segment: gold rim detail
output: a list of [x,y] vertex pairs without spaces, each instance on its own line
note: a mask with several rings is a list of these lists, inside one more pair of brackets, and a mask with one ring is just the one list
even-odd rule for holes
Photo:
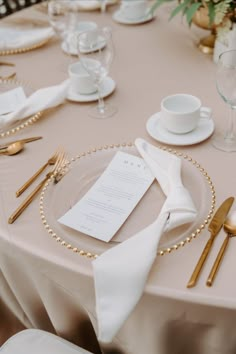
[[[216,201],[216,195],[215,188],[212,181],[210,177],[206,171],[198,162],[188,155],[170,148],[163,146],[156,146],[160,149],[182,158],[188,161],[194,165],[201,173],[206,180],[211,192],[211,204],[210,208],[206,217],[202,222],[196,229],[196,230],[183,240],[175,244],[168,248],[163,249],[158,251],[156,254],[162,256],[166,254],[170,254],[172,251],[177,250],[185,245],[190,242],[197,237],[208,224],[211,219],[215,209]],[[52,175],[45,184],[44,188],[42,190],[40,197],[39,209],[42,222],[46,230],[50,236],[67,249],[74,252],[81,256],[84,256],[90,259],[96,259],[100,255],[90,252],[89,252],[74,246],[64,240],[58,235],[54,231],[49,224],[45,215],[44,210],[44,196],[46,191],[48,187],[53,181],[54,176]],[[62,168],[62,170],[64,166],[67,171],[68,167],[74,162],[84,157],[97,151],[105,150],[114,148],[125,147],[131,147],[135,145],[132,143],[125,143],[119,144],[105,145],[99,148],[94,148],[88,151],[76,156],[66,163]]]
[[20,54],[33,50],[37,49],[41,47],[47,43],[52,38],[48,38],[36,44],[29,47],[22,48],[10,49],[0,51],[0,56],[4,56],[11,55]]

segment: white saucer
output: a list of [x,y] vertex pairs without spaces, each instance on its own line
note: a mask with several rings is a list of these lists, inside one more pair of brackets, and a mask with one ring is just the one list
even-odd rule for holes
[[161,123],[160,116],[160,111],[149,118],[146,124],[146,128],[151,137],[162,143],[181,146],[197,144],[205,140],[213,134],[214,130],[214,123],[212,119],[203,119],[205,118],[200,119],[198,126],[192,131],[188,133],[184,134],[176,134],[172,133],[165,129]]
[[[98,96],[97,92],[90,94],[85,95],[76,93],[72,91],[69,90],[68,92],[67,99],[71,101],[80,102],[90,102],[98,100]],[[108,96],[115,90],[116,84],[114,80],[110,77],[106,77],[103,81],[101,85],[101,95],[103,98]]]
[[136,19],[129,19],[125,17],[122,15],[120,10],[119,10],[115,12],[112,17],[116,22],[123,24],[131,25],[134,24],[140,24],[151,21],[152,20],[154,16],[150,13],[140,18]]
[[[89,53],[97,51],[104,48],[106,45],[104,37],[100,36],[97,38],[99,39],[97,45],[96,43],[92,49],[89,48],[84,50],[83,49],[83,53]],[[73,45],[70,46],[70,51],[68,51],[67,46],[64,40],[61,45],[61,49],[67,54],[68,54],[72,55],[77,56],[78,54],[77,48],[73,47]]]

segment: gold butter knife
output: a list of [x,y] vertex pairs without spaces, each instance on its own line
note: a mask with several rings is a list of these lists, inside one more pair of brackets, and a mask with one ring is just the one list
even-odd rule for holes
[[33,137],[17,140],[16,140],[3,144],[5,145],[0,145],[0,149],[7,148],[9,145],[17,142],[28,143],[39,140],[39,139],[43,139],[42,138],[41,136],[36,136],[38,137]]
[[194,270],[188,282],[187,287],[190,288],[195,286],[205,261],[208,255],[213,244],[215,238],[221,229],[223,224],[230,209],[234,201],[234,197],[229,197],[231,198],[226,199],[217,210],[212,219],[208,227],[208,231],[209,230],[211,234],[209,239],[206,244],[204,249]]

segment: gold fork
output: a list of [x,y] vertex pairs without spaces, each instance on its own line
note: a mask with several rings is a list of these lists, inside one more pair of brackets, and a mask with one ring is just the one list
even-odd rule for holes
[[65,163],[67,162],[67,157],[66,157],[64,152],[60,152],[57,159],[53,169],[49,172],[47,174],[45,177],[37,186],[28,196],[13,213],[9,218],[8,221],[9,224],[12,224],[22,213],[32,201],[34,198],[43,187],[44,185],[50,177],[54,175],[54,179],[55,178],[57,174]]
[[62,149],[60,146],[55,152],[41,168],[36,172],[35,173],[31,178],[24,183],[24,185],[19,188],[16,192],[16,197],[18,197],[32,184],[41,173],[45,170],[48,165],[54,165],[56,162],[59,155],[62,151]]

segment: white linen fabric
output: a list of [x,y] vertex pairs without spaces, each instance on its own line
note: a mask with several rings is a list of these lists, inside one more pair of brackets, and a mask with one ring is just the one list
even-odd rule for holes
[[48,353],[65,354],[93,354],[86,350],[79,347],[62,338],[51,333],[36,329],[27,329],[20,332],[13,336],[8,340],[4,344],[0,349],[0,354],[37,354]]
[[111,342],[114,337],[130,314],[141,297],[148,277],[149,272],[156,257],[158,244],[161,236],[163,232],[192,221],[196,218],[197,212],[191,197],[187,189],[183,186],[181,178],[181,159],[165,151],[159,149],[151,145],[142,139],[136,139],[135,144],[139,152],[147,164],[158,181],[163,191],[167,198],[156,220],[150,225],[126,241],[105,252],[95,260],[93,261],[93,265],[96,299],[96,308],[98,323],[98,334],[99,340],[105,343]]
[[62,82],[61,84],[40,89],[35,92],[30,96],[18,107],[16,111],[4,115],[0,115],[0,129],[7,125],[13,123],[18,120],[26,118],[40,111],[50,108],[55,107],[62,103],[66,97],[70,82],[69,79]]
[[38,44],[44,41],[53,37],[54,33],[53,29],[51,27],[26,29],[7,27],[0,27],[0,50],[20,49],[30,47]]
[[[101,6],[101,1],[97,0],[73,0],[76,1],[78,8],[82,10],[92,10],[99,9]],[[107,5],[115,3],[116,0],[105,0]]]

